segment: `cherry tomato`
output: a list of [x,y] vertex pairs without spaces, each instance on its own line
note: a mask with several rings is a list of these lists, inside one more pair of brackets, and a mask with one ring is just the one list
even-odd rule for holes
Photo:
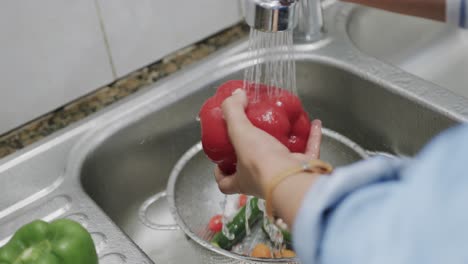
[[239,196],[239,202],[238,204],[239,208],[240,208],[246,205],[248,199],[247,195],[241,194]]
[[210,231],[211,230],[213,232],[218,232],[222,230],[222,215],[218,215],[220,214],[213,216],[210,220],[208,226]]

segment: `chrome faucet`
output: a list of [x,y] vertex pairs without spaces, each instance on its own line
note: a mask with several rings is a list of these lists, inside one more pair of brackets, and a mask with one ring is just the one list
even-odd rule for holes
[[323,26],[322,8],[320,0],[244,0],[244,4],[245,20],[250,27],[255,29],[267,32],[275,32],[295,29],[295,40],[306,42],[312,42],[321,38]]

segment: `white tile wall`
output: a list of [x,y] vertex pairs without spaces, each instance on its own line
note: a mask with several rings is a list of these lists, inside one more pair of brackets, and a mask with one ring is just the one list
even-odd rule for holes
[[172,52],[191,44],[240,21],[242,16],[239,0],[178,0],[172,1],[150,0],[69,0],[17,0],[13,1],[1,1],[0,7],[0,135],[57,108],[122,76],[157,60]]
[[1,1],[0,15],[0,134],[33,119],[99,87],[113,80],[112,72],[97,14],[95,0],[71,0],[67,1],[59,0],[15,0],[15,1]]
[[154,0],[140,0],[136,1],[126,0],[97,0],[99,4],[104,23],[104,27],[108,37],[111,52],[117,75],[119,77],[157,60],[174,51],[202,39],[241,20],[241,9],[238,0],[174,0],[170,1]]

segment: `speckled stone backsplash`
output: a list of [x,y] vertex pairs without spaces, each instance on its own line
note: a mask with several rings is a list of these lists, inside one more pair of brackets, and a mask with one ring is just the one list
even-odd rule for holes
[[171,74],[192,63],[204,58],[219,49],[242,38],[247,35],[249,28],[243,24],[239,24],[211,37],[168,56],[160,61],[143,68],[104,87],[98,89],[94,92],[39,118],[25,125],[6,134],[0,136],[0,158],[4,157],[53,133],[75,122],[80,120],[121,99]]

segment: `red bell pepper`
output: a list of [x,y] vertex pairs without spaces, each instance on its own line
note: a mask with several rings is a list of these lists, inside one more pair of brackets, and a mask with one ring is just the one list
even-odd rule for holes
[[[292,152],[304,153],[306,148],[308,138],[310,131],[310,121],[308,115],[304,110],[298,97],[283,89],[277,88],[280,92],[269,95],[268,91],[272,89],[264,85],[258,85],[257,91],[255,91],[254,84],[250,84],[247,90],[248,104],[245,111],[248,118],[253,125],[265,131],[276,138],[282,143]],[[235,173],[237,160],[234,149],[229,139],[227,131],[227,126],[222,113],[221,105],[226,98],[232,95],[232,92],[239,88],[243,87],[243,80],[233,80],[222,84],[218,89],[215,95],[208,99],[201,108],[199,115],[201,125],[202,143],[204,151],[209,158],[218,165],[220,169],[224,174],[229,175]]]

